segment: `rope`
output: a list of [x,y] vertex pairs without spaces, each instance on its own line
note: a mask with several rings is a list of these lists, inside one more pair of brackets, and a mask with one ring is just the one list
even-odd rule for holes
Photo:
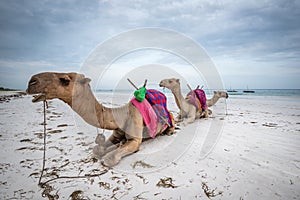
[[105,124],[104,115],[105,109],[106,108],[102,107],[102,121],[103,127],[102,132],[103,136],[105,132]]
[[42,182],[42,178],[45,170],[46,160],[46,129],[46,108],[48,108],[48,104],[46,100],[44,100],[43,103],[43,114],[44,118],[43,123],[44,130],[43,135],[44,138],[43,143],[43,158],[41,174],[40,175],[38,184],[41,188],[45,188],[49,187],[48,183],[58,179],[68,179],[87,178],[100,176],[108,172],[109,170],[106,168],[101,172],[97,174],[86,174],[83,176],[62,176],[54,178],[51,179],[44,182]]
[[228,115],[227,102],[226,98],[225,100],[225,104],[226,110],[226,117]]
[[44,131],[43,134],[44,139],[43,144],[43,157],[42,168],[41,173],[39,179],[38,185],[44,185],[41,182],[42,177],[45,170],[45,164],[46,160],[45,162],[46,156],[46,106],[48,109],[48,105],[45,99],[43,102],[44,121],[43,122]]
[[50,179],[51,180],[46,181],[43,183],[41,183],[41,185],[42,187],[48,183],[54,181],[54,180],[63,179],[75,179],[86,178],[97,177],[102,175],[108,172],[108,169],[104,169],[103,171],[97,174],[88,174],[81,176],[62,176]]

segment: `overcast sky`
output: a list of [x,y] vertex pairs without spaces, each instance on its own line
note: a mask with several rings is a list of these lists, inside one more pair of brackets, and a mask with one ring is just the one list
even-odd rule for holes
[[[137,28],[150,27],[166,28],[186,35],[202,46],[215,64],[226,88],[244,88],[248,85],[251,88],[300,88],[300,1],[276,0],[217,1],[211,0],[158,1],[150,0],[91,0],[87,1],[77,0],[0,0],[0,86],[4,87],[26,89],[29,76],[42,71],[79,71],[81,65],[97,45],[122,32]],[[148,59],[149,64],[158,62],[153,55],[162,56],[155,52],[149,58],[153,57],[153,61]]]

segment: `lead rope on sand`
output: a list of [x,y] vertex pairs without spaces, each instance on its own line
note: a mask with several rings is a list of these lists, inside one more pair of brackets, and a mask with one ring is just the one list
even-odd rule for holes
[[226,117],[228,114],[228,109],[227,104],[227,100],[225,98],[225,102],[226,112]]
[[102,110],[103,111],[102,114],[102,120],[101,120],[104,127],[102,129],[102,133],[99,132],[99,128],[97,126],[96,129],[97,135],[103,135],[104,137],[105,131],[104,117],[104,114],[105,110],[103,107]]
[[47,184],[52,181],[59,179],[69,179],[86,178],[97,177],[102,175],[108,172],[108,168],[105,168],[102,172],[95,174],[86,174],[82,176],[59,176],[55,178],[53,178],[44,182],[42,182],[42,178],[45,170],[46,160],[46,130],[47,132],[46,125],[46,108],[48,108],[48,104],[46,100],[44,100],[43,103],[43,119],[44,117],[43,124],[44,129],[43,136],[44,137],[43,144],[43,158],[41,174],[40,175],[38,185],[42,188],[46,188],[42,196],[44,197],[50,195],[49,193],[52,189],[52,187],[48,185]]
[[42,186],[43,184],[41,182],[42,177],[45,170],[46,150],[46,106],[48,109],[48,104],[46,100],[44,100],[43,103],[43,110],[44,116],[43,114],[44,118],[43,124],[44,130],[43,135],[44,139],[43,144],[43,157],[42,168],[41,173],[39,179],[38,185]]

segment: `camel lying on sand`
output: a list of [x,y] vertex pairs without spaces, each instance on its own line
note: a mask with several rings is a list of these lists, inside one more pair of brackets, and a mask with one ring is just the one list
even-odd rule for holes
[[[120,161],[122,157],[126,156],[138,151],[143,139],[144,139],[147,132],[143,120],[142,116],[138,109],[130,102],[123,106],[115,108],[108,108],[99,103],[93,94],[89,84],[90,79],[81,74],[73,73],[63,73],[45,72],[33,76],[29,82],[27,92],[29,94],[37,94],[32,101],[36,102],[53,99],[57,98],[65,102],[89,124],[96,127],[104,129],[113,130],[113,134],[105,141],[104,135],[98,135],[96,139],[97,146],[93,150],[94,154],[97,154],[97,157],[103,159],[103,164],[107,166],[114,166]],[[159,123],[156,131],[157,135],[163,133],[163,125]],[[174,132],[174,127],[170,127],[166,130],[169,134]]]
[[[202,110],[198,112],[196,107],[193,104],[189,103],[189,99],[188,98],[184,98],[182,94],[180,84],[180,80],[175,78],[170,78],[172,79],[165,79],[160,82],[159,86],[161,87],[165,87],[171,90],[175,98],[175,103],[176,101],[177,106],[180,110],[180,112],[178,116],[176,121],[181,121],[182,119],[184,123],[190,123],[194,122],[194,120],[201,117],[202,115]],[[220,98],[228,98],[228,94],[226,92],[220,91],[214,91],[214,95],[211,99],[207,99],[206,103],[208,107],[214,106],[219,99]],[[204,118],[208,117],[208,113],[212,111],[207,110],[203,111],[205,112]]]

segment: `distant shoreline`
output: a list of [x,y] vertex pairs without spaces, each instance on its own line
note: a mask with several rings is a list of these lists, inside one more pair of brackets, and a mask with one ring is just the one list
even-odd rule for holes
[[0,86],[0,91],[19,91],[21,90],[7,88],[1,87]]
[[26,93],[26,92],[18,90],[0,90],[0,103],[6,102],[10,102],[10,100],[17,98],[19,98],[27,94]]

